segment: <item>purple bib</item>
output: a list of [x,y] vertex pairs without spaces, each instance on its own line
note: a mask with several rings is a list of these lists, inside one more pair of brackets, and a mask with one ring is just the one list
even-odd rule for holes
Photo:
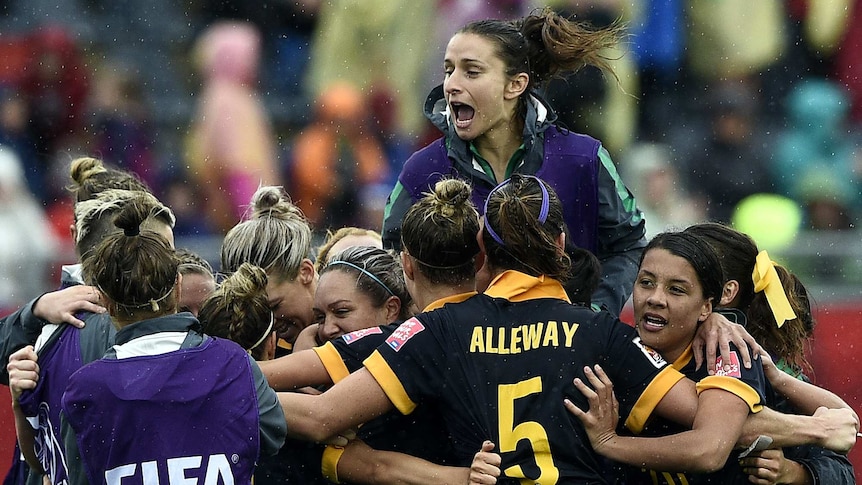
[[22,393],[19,402],[24,414],[36,429],[35,448],[39,461],[53,484],[60,485],[67,483],[68,474],[60,429],[60,405],[62,396],[72,374],[83,365],[80,349],[80,330],[70,326],[65,326],[56,331],[61,332],[55,341],[40,354],[38,362],[40,370],[37,386],[31,391]]
[[259,452],[259,419],[257,399],[248,355],[237,345],[220,339],[209,339],[200,346],[159,355],[113,360],[102,359],[85,366],[72,376],[62,402],[63,411],[75,434],[86,473],[91,484],[128,485],[140,484],[179,485],[193,481],[199,485],[249,484]]

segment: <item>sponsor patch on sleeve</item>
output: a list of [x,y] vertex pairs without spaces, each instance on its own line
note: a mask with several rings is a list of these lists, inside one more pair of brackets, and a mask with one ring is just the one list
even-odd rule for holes
[[370,328],[362,329],[351,332],[342,336],[343,341],[348,344],[350,344],[366,336],[374,334],[379,334],[383,333],[382,329],[378,327],[372,327]]
[[666,361],[657,351],[646,345],[642,343],[640,337],[634,337],[633,342],[650,361],[656,368],[661,368],[667,365]]
[[739,359],[738,355],[736,351],[731,351],[730,355],[729,368],[728,370],[724,370],[725,364],[721,356],[716,357],[716,365],[715,367],[717,376],[724,376],[738,378],[742,377]]
[[408,340],[425,329],[424,325],[416,318],[411,318],[403,323],[386,339],[386,343],[394,350],[398,352]]

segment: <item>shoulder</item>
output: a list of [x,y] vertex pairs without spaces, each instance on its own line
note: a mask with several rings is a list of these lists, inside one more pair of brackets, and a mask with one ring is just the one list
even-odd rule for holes
[[403,165],[399,178],[399,182],[412,196],[417,197],[442,177],[451,173],[453,166],[447,155],[444,140],[440,138],[412,154]]
[[572,132],[556,126],[552,126],[544,132],[544,146],[546,156],[551,155],[575,155],[595,159],[597,158],[601,145],[600,141],[588,135]]

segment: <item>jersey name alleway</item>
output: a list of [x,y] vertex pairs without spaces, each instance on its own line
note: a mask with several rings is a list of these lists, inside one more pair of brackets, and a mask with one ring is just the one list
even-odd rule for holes
[[491,327],[475,326],[473,329],[469,349],[470,353],[488,353],[505,355],[516,354],[544,347],[572,347],[574,336],[579,324],[566,322],[548,321],[547,323],[539,322],[511,327]]

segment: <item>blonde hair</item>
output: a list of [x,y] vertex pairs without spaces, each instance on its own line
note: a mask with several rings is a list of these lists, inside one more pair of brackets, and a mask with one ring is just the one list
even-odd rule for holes
[[311,243],[311,230],[306,219],[301,212],[291,201],[280,186],[265,186],[259,188],[253,196],[251,203],[251,218],[238,224],[229,231],[224,239],[221,250],[221,270],[228,273],[236,272],[241,264],[247,262],[264,269],[268,275],[282,281],[295,279],[298,275],[301,262],[309,256]]
[[349,226],[340,228],[334,232],[328,229],[325,242],[319,247],[315,262],[315,269],[319,272],[327,263],[331,249],[336,243],[349,236],[367,236],[377,239],[382,244],[382,238],[381,234],[373,230],[362,228]]
[[145,228],[152,229],[152,223],[161,223],[173,229],[176,220],[172,211],[149,192],[115,189],[108,189],[97,193],[91,198],[77,203],[74,208],[74,214],[76,234],[75,246],[78,254],[82,257],[94,248],[102,240],[108,235],[118,230],[111,221],[124,207],[131,203],[136,203],[147,209],[146,217],[141,221]]
[[92,157],[80,157],[72,161],[70,167],[70,174],[73,184],[67,188],[74,194],[76,202],[80,202],[91,199],[98,193],[111,189],[119,189],[151,193],[150,188],[133,173],[113,168],[106,167],[103,161]]

